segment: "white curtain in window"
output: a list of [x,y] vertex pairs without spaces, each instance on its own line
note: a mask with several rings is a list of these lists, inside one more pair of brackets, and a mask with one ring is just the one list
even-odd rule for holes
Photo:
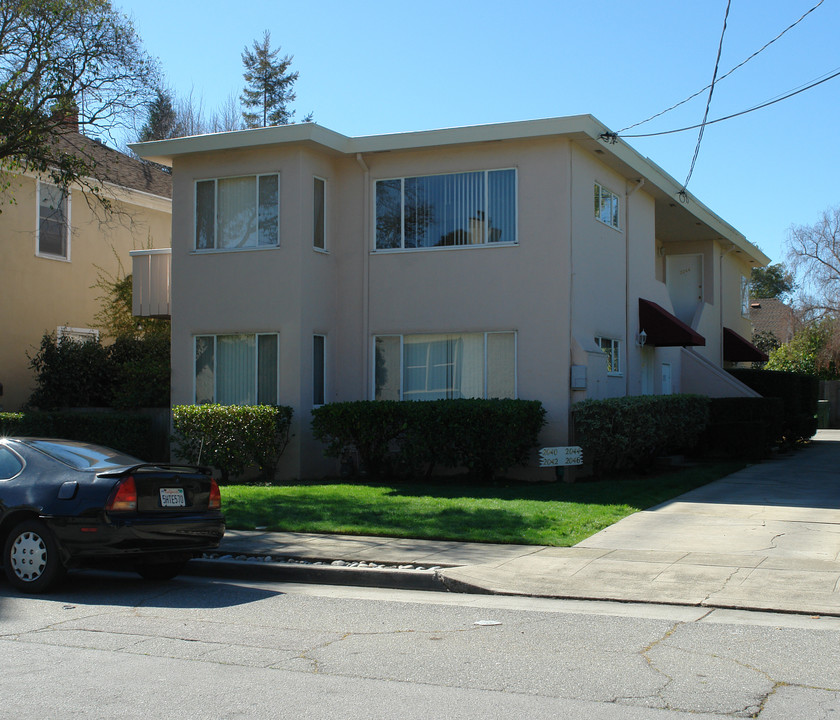
[[515,360],[516,356],[515,333],[511,332],[503,333],[487,333],[487,398],[516,398],[515,375]]
[[222,179],[218,180],[218,227],[217,248],[227,248],[257,247],[258,239],[257,216],[257,181],[255,176]]
[[217,336],[216,385],[216,402],[225,405],[251,405],[256,403],[256,335],[242,335]]

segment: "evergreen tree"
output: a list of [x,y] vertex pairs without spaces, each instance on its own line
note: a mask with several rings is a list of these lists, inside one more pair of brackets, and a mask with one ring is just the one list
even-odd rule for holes
[[161,140],[184,136],[182,124],[178,119],[173,96],[170,90],[159,86],[155,91],[155,96],[148,105],[147,118],[145,123],[138,134],[138,141],[142,142],[146,141]]
[[289,71],[293,57],[288,55],[278,58],[280,47],[272,50],[270,44],[270,32],[265,30],[262,42],[254,41],[253,49],[245,48],[241,56],[245,71],[243,75],[246,86],[240,98],[245,109],[242,114],[245,127],[250,128],[289,124],[295,112],[288,109],[288,104],[295,100],[294,84],[298,78],[298,72]]

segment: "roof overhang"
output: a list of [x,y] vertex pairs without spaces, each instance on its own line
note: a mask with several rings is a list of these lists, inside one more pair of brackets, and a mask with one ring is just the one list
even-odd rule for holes
[[639,327],[646,335],[645,344],[658,347],[672,347],[705,346],[706,342],[705,338],[679,319],[656,303],[639,297]]
[[723,357],[724,361],[733,362],[763,362],[768,360],[768,356],[753,344],[734,331],[724,326],[723,331]]

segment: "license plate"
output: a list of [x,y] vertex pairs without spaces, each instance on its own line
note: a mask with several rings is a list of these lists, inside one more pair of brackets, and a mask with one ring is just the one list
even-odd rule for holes
[[186,503],[185,501],[184,488],[160,488],[160,499],[162,507],[185,507]]

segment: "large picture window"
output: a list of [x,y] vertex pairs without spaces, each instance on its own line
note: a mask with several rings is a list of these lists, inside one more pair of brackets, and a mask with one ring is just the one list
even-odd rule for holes
[[69,260],[69,195],[57,187],[46,183],[40,182],[38,186],[39,200],[38,235],[37,254],[45,256]]
[[459,334],[385,335],[375,337],[374,399],[387,400],[424,400],[470,398],[514,398],[516,394],[516,336],[514,332],[488,332]]
[[196,182],[195,248],[199,250],[271,247],[279,245],[279,176],[275,174],[204,180]]
[[516,170],[505,169],[418,177],[408,177],[377,181],[375,186],[376,204],[376,231],[375,246],[377,250],[481,245],[516,242]]
[[201,335],[195,337],[195,404],[216,403],[227,405],[250,405],[259,404],[276,405],[278,401],[279,379],[279,336],[275,333],[262,334]]

